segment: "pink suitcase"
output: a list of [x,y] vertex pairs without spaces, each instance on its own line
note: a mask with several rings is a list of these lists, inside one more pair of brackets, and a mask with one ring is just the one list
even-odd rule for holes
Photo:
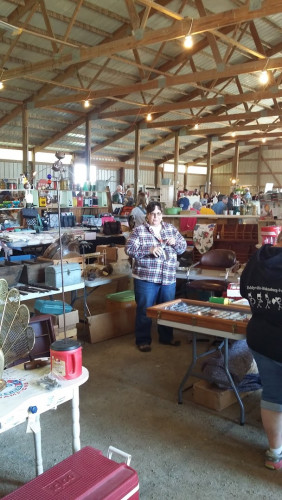
[[118,463],[102,455],[102,452],[89,446],[87,446],[24,485],[4,498],[6,500],[83,500],[139,500],[139,482],[137,474],[133,469],[124,463]]

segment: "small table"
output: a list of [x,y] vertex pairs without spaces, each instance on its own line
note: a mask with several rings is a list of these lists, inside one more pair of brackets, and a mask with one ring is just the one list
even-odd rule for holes
[[[222,349],[224,358],[224,370],[228,380],[234,392],[240,408],[240,425],[244,425],[245,419],[245,409],[238,390],[230,373],[228,364],[229,354],[228,340],[242,340],[246,339],[246,329],[251,312],[249,307],[232,304],[230,305],[214,304],[207,302],[182,299],[172,301],[147,308],[147,316],[156,319],[158,325],[162,325],[183,330],[192,334],[192,359],[180,384],[178,392],[178,402],[182,405],[182,396],[188,378],[192,376],[202,379],[206,379],[202,373],[195,371],[195,366],[198,359],[202,358]],[[200,354],[197,351],[197,340],[199,335],[203,335],[219,339],[220,345]],[[192,308],[193,312],[177,310],[170,309],[172,305],[173,307],[182,302]],[[217,310],[218,313],[223,313],[222,317],[215,315],[208,311],[210,309]]]
[[72,447],[73,453],[80,450],[80,439],[79,386],[85,383],[89,377],[89,372],[84,366],[82,369],[82,375],[76,379],[68,380],[58,380],[59,386],[51,390],[48,390],[38,383],[42,377],[50,373],[50,366],[46,366],[33,370],[24,370],[24,364],[4,370],[3,377],[7,384],[6,388],[0,392],[0,434],[18,425],[27,421],[27,432],[32,432],[34,437],[36,469],[36,475],[43,473],[43,465],[41,445],[41,437],[40,414],[52,410],[57,409],[58,405],[70,400],[72,401]]

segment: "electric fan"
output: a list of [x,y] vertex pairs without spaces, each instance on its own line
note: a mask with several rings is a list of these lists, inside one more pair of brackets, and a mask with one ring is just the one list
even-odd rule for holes
[[28,325],[30,317],[28,307],[20,303],[20,292],[16,289],[8,290],[8,284],[6,280],[0,278],[0,391],[7,385],[2,378],[4,368],[16,361],[27,356],[34,346],[35,336],[33,329]]

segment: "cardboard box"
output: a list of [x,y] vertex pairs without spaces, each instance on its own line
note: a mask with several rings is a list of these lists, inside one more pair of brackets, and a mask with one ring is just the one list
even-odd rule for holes
[[105,251],[106,255],[106,263],[103,264],[105,264],[111,262],[117,262],[120,260],[128,259],[128,257],[125,252],[125,246],[123,245],[117,245],[113,247],[108,245],[97,245],[96,248],[96,252],[100,252],[102,256],[103,255]]
[[135,308],[128,308],[122,310],[104,313],[88,317],[87,319],[88,323],[86,324],[79,323],[77,326],[78,330],[78,338],[90,343],[95,343],[128,334],[133,333],[135,329]]
[[[213,384],[211,384],[204,380],[202,380],[193,384],[193,401],[196,403],[206,407],[213,410],[220,411],[237,402],[237,399],[233,390],[224,390],[219,388]],[[244,393],[240,393],[240,397],[242,398],[248,394],[245,391]]]
[[[74,327],[66,329],[66,338],[71,338],[74,340],[78,339],[77,338],[77,329],[75,325]],[[54,331],[56,336],[56,340],[63,340],[65,337],[64,329],[60,330],[59,329],[57,325],[55,326],[54,327]]]
[[[66,328],[74,328],[79,321],[79,314],[78,310],[73,310],[73,311],[66,313],[65,314],[65,324]],[[53,322],[53,325],[58,327],[59,331],[64,328],[64,316],[63,314],[57,315],[50,314],[51,317]],[[41,314],[40,312],[35,309],[35,313],[37,314]]]

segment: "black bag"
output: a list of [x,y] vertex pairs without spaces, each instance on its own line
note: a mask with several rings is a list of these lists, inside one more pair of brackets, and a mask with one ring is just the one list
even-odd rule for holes
[[22,216],[25,218],[37,218],[38,214],[37,210],[34,208],[23,208],[22,211]]
[[109,222],[105,222],[103,226],[103,233],[106,235],[116,235],[122,233],[120,221],[115,221]]

